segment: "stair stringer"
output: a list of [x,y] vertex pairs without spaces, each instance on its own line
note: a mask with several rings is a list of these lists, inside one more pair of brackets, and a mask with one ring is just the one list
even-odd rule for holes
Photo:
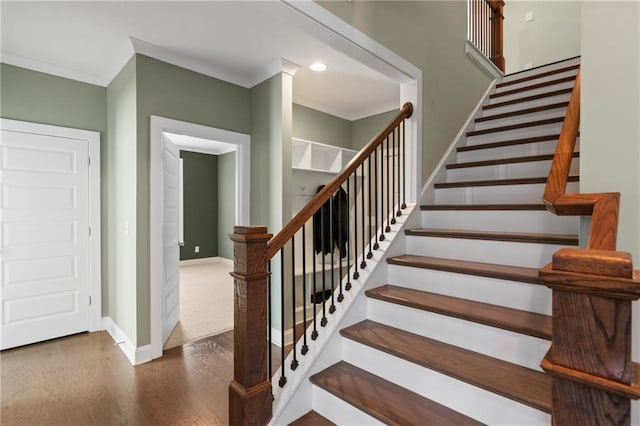
[[[466,145],[466,132],[473,129],[475,119],[481,116],[483,106],[489,103],[489,96],[494,90],[497,82],[494,78],[458,132],[422,188],[418,204],[408,206],[408,212],[399,218],[384,242],[379,242],[380,247],[367,262],[374,265],[360,271],[359,280],[352,280],[352,289],[348,292],[344,292],[345,298],[343,302],[336,305],[336,310],[333,315],[329,315],[327,326],[320,330],[319,336],[309,347],[309,352],[304,356],[298,356],[299,365],[293,374],[289,367],[292,357],[291,353],[285,360],[288,382],[283,389],[277,384],[280,373],[278,368],[272,379],[274,399],[273,415],[269,425],[287,425],[314,408],[315,401],[314,388],[308,378],[343,359],[342,354],[343,339],[338,330],[366,319],[367,315],[367,298],[365,290],[387,283],[388,271],[387,258],[402,254],[406,248],[406,237],[403,231],[420,225],[421,219],[420,204],[435,201],[434,183],[440,180],[446,180],[446,164],[455,161],[457,153],[456,148]],[[324,416],[336,423],[338,418],[332,419],[331,414],[322,412]],[[299,354],[302,344],[301,339],[296,345]],[[306,329],[307,338],[310,342],[310,329]],[[357,261],[358,265],[362,260],[362,256]]]
[[[403,215],[396,218],[396,224],[391,225],[391,232],[385,234],[385,241],[379,241],[379,249],[374,251],[372,259],[366,259],[367,268],[358,270],[360,275],[358,280],[351,279],[352,289],[344,292],[344,299],[342,303],[336,303],[336,311],[327,317],[328,321],[325,327],[319,327],[321,313],[316,317],[319,335],[315,341],[311,341],[311,327],[306,329],[309,351],[305,356],[300,355],[302,339],[296,344],[298,365],[296,371],[291,371],[290,366],[292,358],[292,353],[287,356],[284,363],[288,382],[282,389],[277,385],[282,366],[275,372],[272,381],[274,399],[273,408],[273,416],[269,424],[274,425],[287,425],[313,408],[313,386],[308,378],[342,359],[342,337],[338,332],[343,328],[365,319],[367,311],[367,298],[364,290],[381,285],[386,281],[388,274],[387,258],[399,255],[405,251],[406,237],[403,230],[417,226],[420,222],[421,213],[417,204],[411,204],[403,211]],[[359,265],[363,260],[361,255],[355,264]],[[353,277],[353,266],[349,273]]]

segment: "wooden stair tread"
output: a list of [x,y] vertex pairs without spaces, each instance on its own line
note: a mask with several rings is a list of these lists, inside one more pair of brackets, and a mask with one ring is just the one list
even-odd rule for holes
[[341,330],[341,334],[345,337],[403,359],[441,373],[548,413],[551,413],[551,377],[543,373],[432,339],[374,322],[366,320]]
[[454,211],[458,210],[471,211],[511,211],[515,210],[524,211],[533,211],[546,210],[546,206],[541,203],[536,204],[520,203],[521,204],[513,203],[514,204],[508,203],[504,204],[448,204],[426,205],[421,205],[420,209],[424,211]]
[[570,76],[568,77],[561,78],[539,83],[529,85],[519,88],[491,94],[489,98],[497,98],[527,91],[541,88],[554,85],[568,82],[576,80],[576,76]]
[[289,426],[335,426],[335,424],[313,410],[311,410],[301,417],[289,424]]
[[405,235],[416,236],[451,238],[512,242],[565,245],[578,246],[578,236],[571,234],[550,234],[491,231],[461,230],[449,229],[418,228],[414,229],[405,230]]
[[383,286],[365,291],[368,297],[413,308],[436,313],[482,324],[548,340],[551,340],[551,316],[499,306],[465,299],[421,291],[387,284]]
[[[482,180],[438,183],[434,184],[434,188],[458,188],[463,187],[486,186],[514,185],[533,184],[542,184],[547,182],[547,177],[533,177],[531,178],[522,178],[504,179]],[[568,176],[568,182],[579,182],[579,176]]]
[[456,273],[521,282],[535,284],[544,285],[543,281],[539,276],[539,268],[534,268],[506,265],[451,259],[439,258],[433,257],[406,254],[398,256],[387,258],[387,263],[396,265]]
[[559,133],[554,135],[550,135],[530,137],[510,140],[504,141],[480,144],[477,144],[459,147],[457,148],[457,152],[462,152],[486,149],[495,148],[499,148],[507,146],[517,145],[540,142],[551,141],[555,141],[557,142],[559,138]]
[[568,100],[567,102],[563,102],[551,104],[535,107],[513,111],[479,118],[475,119],[475,123],[483,122],[510,117],[538,112],[555,109],[564,108],[568,107]]
[[469,137],[479,135],[483,135],[487,134],[513,130],[530,127],[540,126],[557,123],[561,123],[564,121],[564,117],[555,117],[553,118],[533,121],[502,126],[485,129],[466,132],[466,136]]
[[346,362],[341,361],[312,376],[310,380],[313,384],[320,387],[386,424],[393,425],[403,425],[416,424],[437,426],[442,425],[480,425],[483,424],[473,419],[368,372]]
[[567,88],[539,94],[535,95],[528,96],[507,101],[499,102],[492,104],[483,106],[482,109],[485,110],[511,105],[517,104],[540,99],[545,99],[543,98],[567,94],[571,94],[573,89],[571,88]]
[[545,72],[543,72],[525,77],[504,82],[499,83],[495,86],[499,88],[532,80],[545,77],[570,71],[574,70],[579,68],[581,66],[578,64],[573,65]]
[[[509,157],[490,160],[486,160],[469,162],[447,164],[445,168],[449,170],[454,169],[477,167],[519,163],[543,161],[549,161],[553,159],[554,155],[552,154],[548,154],[544,155],[536,155],[517,157]],[[579,152],[573,152],[573,158],[579,158]]]

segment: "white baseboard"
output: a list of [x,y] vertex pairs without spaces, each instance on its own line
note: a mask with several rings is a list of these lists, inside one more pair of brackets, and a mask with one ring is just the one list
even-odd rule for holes
[[118,345],[132,365],[138,365],[152,360],[151,344],[138,347],[135,346],[115,322],[109,317],[102,317],[102,328],[107,331],[114,341],[115,344]]
[[233,265],[233,259],[228,259],[221,257],[206,257],[208,258],[189,259],[180,261],[180,265],[186,266],[191,265],[204,265],[208,264],[221,263],[231,265]]

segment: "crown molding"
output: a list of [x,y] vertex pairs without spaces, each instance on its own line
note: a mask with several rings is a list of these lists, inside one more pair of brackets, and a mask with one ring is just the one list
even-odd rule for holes
[[110,80],[108,81],[103,76],[99,76],[58,65],[33,59],[18,55],[6,52],[2,52],[0,56],[0,62],[10,65],[57,76],[90,84],[105,87],[109,84]]

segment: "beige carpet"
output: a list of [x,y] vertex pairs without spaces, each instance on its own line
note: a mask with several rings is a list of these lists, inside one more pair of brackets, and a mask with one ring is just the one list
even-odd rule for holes
[[217,259],[192,261],[182,261],[180,267],[180,320],[164,346],[167,349],[200,339],[222,333],[233,329],[233,278],[228,274],[234,269],[231,264],[221,262]]

